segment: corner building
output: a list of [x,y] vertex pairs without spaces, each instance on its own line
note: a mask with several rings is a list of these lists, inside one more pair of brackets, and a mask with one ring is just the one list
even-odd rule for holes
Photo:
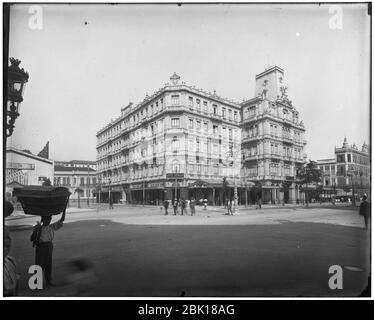
[[[97,159],[98,181],[103,201],[108,201],[109,193],[115,202],[123,201],[135,203],[160,204],[164,199],[185,198],[208,199],[210,204],[217,205],[223,203],[223,177],[227,177],[229,186],[233,187],[239,179],[241,160],[241,105],[232,101],[219,97],[215,92],[209,93],[181,82],[179,76],[175,73],[170,77],[171,82],[150,96],[146,95],[145,99],[137,105],[131,103],[122,109],[119,117],[97,132]],[[177,181],[169,175],[173,173],[179,173],[180,177]]]
[[256,187],[251,189],[249,197],[252,203],[261,198],[263,203],[291,203],[302,199],[303,195],[295,184],[297,168],[305,164],[306,156],[303,151],[306,144],[304,125],[297,110],[288,96],[284,78],[284,70],[278,66],[274,66],[257,75],[256,76],[255,97],[242,103],[242,121],[241,125],[242,133],[242,158],[243,162],[242,173],[243,179],[254,182]]

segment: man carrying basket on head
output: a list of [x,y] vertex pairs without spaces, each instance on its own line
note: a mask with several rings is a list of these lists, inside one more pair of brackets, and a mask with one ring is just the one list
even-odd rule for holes
[[51,282],[52,278],[52,260],[53,246],[54,232],[60,229],[63,225],[65,219],[66,209],[65,209],[59,221],[51,224],[52,216],[42,216],[41,223],[39,221],[34,228],[30,239],[33,243],[33,248],[35,245],[35,264],[40,266],[43,270],[44,275],[47,285],[51,286],[55,285]]

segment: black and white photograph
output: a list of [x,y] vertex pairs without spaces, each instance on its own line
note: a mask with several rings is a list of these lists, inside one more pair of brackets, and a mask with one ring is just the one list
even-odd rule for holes
[[[371,297],[371,2],[337,3],[186,3],[36,3],[3,3],[3,279],[3,299],[88,298],[160,298],[181,300],[191,298],[353,298]],[[145,303],[137,312],[141,315],[171,317],[177,314],[234,314],[234,306],[224,303],[209,309],[155,309]]]

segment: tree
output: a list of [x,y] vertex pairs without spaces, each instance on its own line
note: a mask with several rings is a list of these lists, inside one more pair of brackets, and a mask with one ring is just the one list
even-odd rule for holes
[[314,161],[310,160],[307,164],[297,170],[296,175],[298,181],[296,182],[302,185],[305,184],[306,186],[305,190],[306,200],[306,204],[308,207],[309,200],[308,195],[309,197],[309,192],[308,188],[310,183],[311,184],[321,182],[322,174],[321,170],[317,167],[317,163]]

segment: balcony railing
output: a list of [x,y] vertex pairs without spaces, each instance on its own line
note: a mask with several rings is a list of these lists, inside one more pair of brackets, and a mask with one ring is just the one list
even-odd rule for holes
[[251,160],[255,160],[259,159],[259,155],[245,155],[244,160],[246,161]]
[[213,119],[222,120],[222,116],[218,114],[213,113],[211,116]]

